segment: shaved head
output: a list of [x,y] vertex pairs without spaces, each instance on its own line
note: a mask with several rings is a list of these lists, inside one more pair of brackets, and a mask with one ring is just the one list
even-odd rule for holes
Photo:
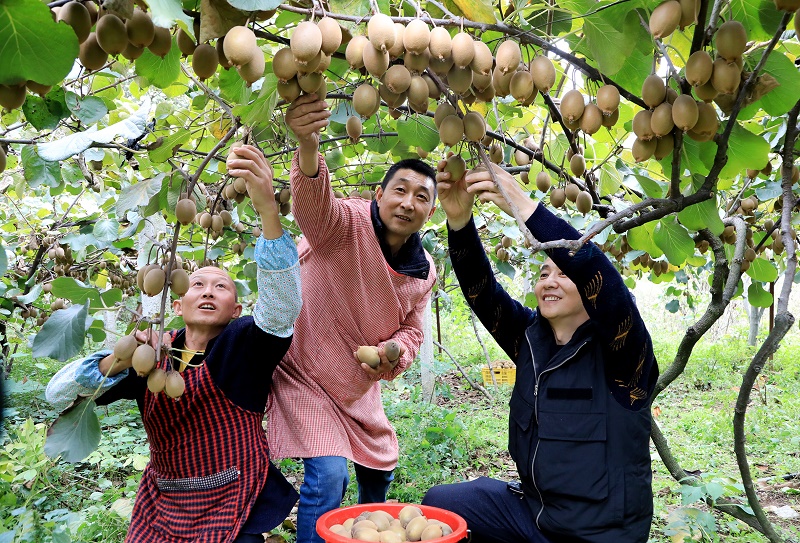
[[205,266],[194,271],[190,276],[190,285],[192,280],[199,277],[206,278],[224,278],[232,289],[234,293],[237,293],[236,285],[228,273],[228,272],[220,268],[213,266]]

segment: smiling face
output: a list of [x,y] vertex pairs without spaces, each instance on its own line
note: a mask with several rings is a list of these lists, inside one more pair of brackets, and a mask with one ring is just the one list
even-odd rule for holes
[[539,278],[534,288],[540,314],[549,321],[553,327],[560,326],[564,324],[578,326],[589,319],[576,286],[555,264],[549,257],[541,266]]
[[183,316],[187,329],[203,330],[207,332],[219,332],[227,326],[232,319],[236,318],[241,314],[242,306],[237,301],[237,293],[235,285],[229,275],[223,270],[213,267],[203,267],[191,274],[189,290],[182,298],[173,302],[173,308],[177,315]]
[[[376,198],[379,208],[379,215],[387,230],[387,234],[400,241],[401,246],[409,236],[419,231],[432,214],[434,210],[434,181],[430,177],[405,167],[396,171],[385,187],[379,187],[376,191]],[[388,240],[391,246],[393,240]]]

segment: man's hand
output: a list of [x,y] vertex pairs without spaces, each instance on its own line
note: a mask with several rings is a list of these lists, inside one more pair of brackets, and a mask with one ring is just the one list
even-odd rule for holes
[[[437,165],[437,170],[436,179],[438,195],[441,206],[447,216],[448,224],[452,230],[459,230],[467,224],[472,216],[472,209],[474,202],[474,196],[467,191],[467,186],[464,177],[457,180],[452,180],[449,172],[445,171],[447,160],[442,160]],[[450,152],[447,157],[452,156]]]
[[[366,373],[377,378],[384,374],[391,372],[395,367],[406,351],[405,347],[399,342],[397,342],[400,347],[400,353],[397,359],[393,361],[388,360],[383,346],[376,348],[381,362],[374,368],[365,363],[361,362],[360,365]],[[352,354],[357,362],[360,362],[355,352]]]
[[230,176],[245,179],[248,194],[255,209],[261,218],[262,236],[266,239],[278,239],[283,233],[279,218],[279,211],[274,195],[273,179],[274,173],[271,165],[262,152],[253,146],[245,145],[234,148],[226,164]]
[[[492,172],[481,166],[468,172],[465,177],[466,191],[477,198],[482,202],[493,202],[506,213],[513,216],[510,203],[503,196],[498,189],[498,185],[502,186],[509,199],[518,209],[523,220],[527,220],[536,209],[538,202],[530,199],[520,186],[516,179],[512,175],[496,164],[491,164]],[[493,181],[497,178],[497,184]]]
[[287,125],[297,139],[301,147],[311,147],[318,148],[320,131],[329,124],[328,118],[331,114],[327,102],[318,99],[317,94],[306,94],[299,97],[290,105],[286,112],[285,118]]

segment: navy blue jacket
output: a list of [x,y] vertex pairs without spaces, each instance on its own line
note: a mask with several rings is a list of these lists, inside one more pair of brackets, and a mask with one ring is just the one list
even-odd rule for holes
[[[549,538],[560,543],[647,542],[652,515],[652,499],[649,442],[650,427],[649,402],[658,374],[651,341],[632,297],[615,268],[594,244],[588,243],[572,257],[564,248],[548,252],[556,264],[577,286],[590,319],[578,328],[567,345],[558,346],[548,321],[510,297],[496,281],[473,222],[459,231],[449,233],[451,259],[465,297],[483,324],[517,366],[517,379],[510,403],[509,451],[516,463],[531,512],[538,526]],[[579,232],[539,205],[526,224],[537,240],[579,239]]]

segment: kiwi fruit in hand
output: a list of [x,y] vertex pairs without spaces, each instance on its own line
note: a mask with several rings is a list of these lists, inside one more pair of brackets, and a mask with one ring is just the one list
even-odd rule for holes
[[380,364],[380,357],[377,348],[373,346],[359,346],[356,352],[356,356],[361,363],[365,363],[375,370]]

